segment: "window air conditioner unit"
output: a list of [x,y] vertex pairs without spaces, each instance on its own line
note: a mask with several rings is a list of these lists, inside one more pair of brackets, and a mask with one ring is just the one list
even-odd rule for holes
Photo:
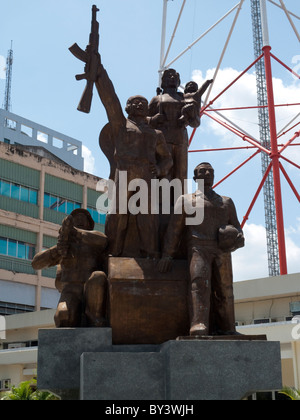
[[290,312],[291,312],[293,316],[298,315],[300,315],[300,302],[298,301],[296,302],[291,302],[290,305]]

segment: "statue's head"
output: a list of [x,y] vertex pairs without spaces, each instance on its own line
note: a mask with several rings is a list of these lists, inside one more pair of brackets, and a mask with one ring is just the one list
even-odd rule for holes
[[162,80],[161,85],[162,89],[172,88],[176,88],[176,89],[180,86],[181,80],[180,82],[180,77],[179,73],[175,72],[177,71],[173,69],[168,69],[163,72]]
[[83,209],[79,208],[81,209],[76,209],[70,214],[73,218],[74,222],[74,226],[79,229],[92,231],[94,228],[95,224],[88,210]]
[[198,84],[196,82],[192,81],[188,82],[185,86],[184,94],[185,93],[192,93],[197,92],[198,88]]
[[203,162],[196,166],[194,170],[194,181],[200,180],[204,180],[204,187],[206,187],[210,188],[213,186],[214,182],[214,170],[210,163],[206,162]]
[[146,117],[148,114],[148,101],[145,97],[138,95],[129,98],[125,109],[129,116],[142,116]]

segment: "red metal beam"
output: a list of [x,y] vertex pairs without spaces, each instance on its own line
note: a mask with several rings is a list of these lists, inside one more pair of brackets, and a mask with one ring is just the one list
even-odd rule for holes
[[292,182],[284,168],[282,164],[281,163],[280,161],[279,164],[281,170],[287,181],[294,193],[299,202],[300,202],[300,196]]
[[292,142],[300,136],[300,131],[296,133],[295,134],[295,135],[280,149],[278,153],[280,154],[290,145],[291,145]]
[[[257,148],[256,146],[244,146],[242,147],[234,147],[220,148],[202,149],[194,150],[190,150],[187,152],[192,153],[209,152],[220,151],[224,151],[241,150],[245,150]],[[290,144],[287,146],[300,146],[300,143],[295,143],[294,144]],[[285,145],[283,144],[278,144],[278,147],[282,147]]]
[[189,140],[189,147],[191,144],[193,139],[196,132],[197,128],[194,128]]
[[300,124],[300,122],[297,123],[286,131],[281,133],[278,137],[278,139],[286,134],[290,131],[294,129],[294,128]]
[[258,154],[260,153],[260,150],[257,150],[255,153],[248,158],[232,171],[217,183],[212,187],[215,188],[228,178],[233,174],[247,163],[252,159]]
[[264,185],[272,167],[272,163],[271,161],[259,186],[255,195],[246,214],[243,219],[241,226],[243,228],[248,219],[251,212]]
[[296,77],[299,79],[300,79],[300,76],[293,70],[289,67],[277,57],[270,52],[270,56],[274,59],[290,72]]
[[203,114],[205,110],[209,107],[221,96],[231,87],[245,74],[259,61],[263,58],[264,54],[261,54],[253,63],[244,70],[241,74],[220,93],[201,110],[201,114]]
[[260,144],[260,143],[246,135],[240,131],[233,127],[227,123],[209,114],[205,111],[204,114],[208,116],[212,119],[217,122],[221,125],[229,130],[241,138],[245,141],[249,142],[249,143],[258,148],[265,153],[268,153],[266,154],[270,155],[270,150],[267,149]]
[[231,147],[223,148],[205,149],[193,150],[189,150],[189,153],[204,152],[221,151],[237,150],[241,150],[257,148],[256,146],[245,146],[243,147]]
[[[241,107],[223,108],[218,109],[212,108],[206,110],[206,112],[216,112],[225,111],[244,110],[261,109],[268,108],[268,106],[266,105],[264,106],[255,106]],[[274,108],[281,107],[300,106],[300,103],[295,103],[291,104],[283,104],[273,105],[276,107]]]
[[[200,116],[201,117],[206,109],[207,109],[221,96],[232,86],[245,74],[259,61],[263,58],[264,54],[263,52],[257,59],[240,74],[235,80],[231,83],[218,95],[204,107],[201,109]],[[191,136],[189,140],[189,147],[191,144],[193,139],[196,132],[197,128],[194,128],[192,132]]]
[[277,226],[280,269],[280,274],[283,275],[287,274],[287,264],[285,238],[284,225],[283,211],[281,187],[280,175],[279,156],[277,140],[277,133],[274,96],[273,80],[271,60],[271,46],[263,46],[266,75],[266,79],[268,100],[269,120],[270,124],[271,150],[272,152],[271,156],[273,169],[274,189],[275,202]]
[[297,168],[300,169],[300,166],[295,163],[292,161],[288,159],[284,156],[282,156],[280,157],[289,163],[293,165]]

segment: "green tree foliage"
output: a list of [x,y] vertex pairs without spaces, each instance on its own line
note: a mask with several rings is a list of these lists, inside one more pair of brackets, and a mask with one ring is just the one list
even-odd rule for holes
[[284,395],[285,395],[291,399],[292,400],[300,400],[300,390],[298,390],[292,387],[285,387],[279,392]]
[[59,398],[52,394],[48,392],[39,391],[37,388],[37,382],[35,378],[31,380],[20,383],[18,387],[13,386],[11,391],[5,392],[2,397],[1,400],[39,400],[59,400]]

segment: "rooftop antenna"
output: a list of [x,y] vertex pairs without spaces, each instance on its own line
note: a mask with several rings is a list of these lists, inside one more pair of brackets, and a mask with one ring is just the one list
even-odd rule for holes
[[11,95],[12,75],[13,56],[13,52],[12,47],[13,41],[11,41],[11,47],[8,51],[6,63],[6,79],[5,94],[4,98],[3,107],[6,111],[10,112],[11,110]]

